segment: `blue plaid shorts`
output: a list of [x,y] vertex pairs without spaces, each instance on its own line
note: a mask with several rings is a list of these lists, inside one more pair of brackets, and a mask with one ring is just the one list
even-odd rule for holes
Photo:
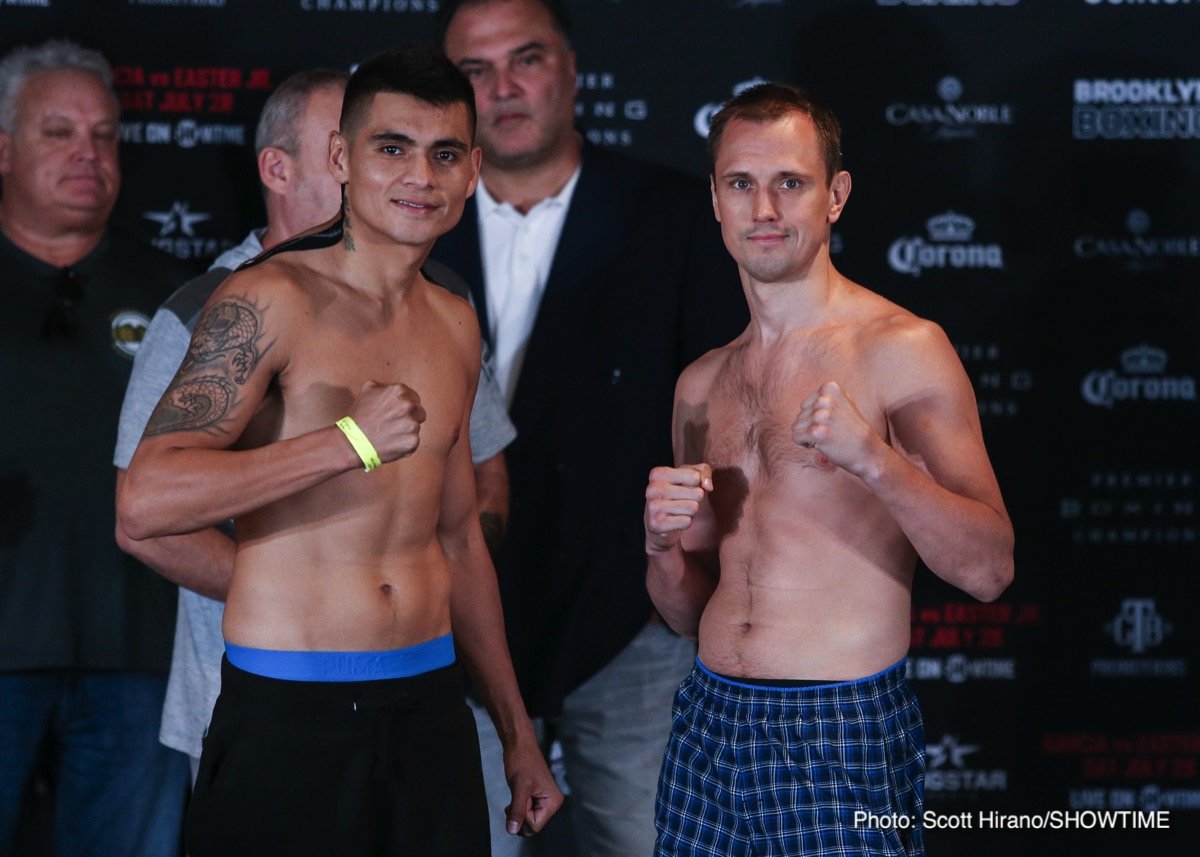
[[712,674],[699,661],[676,693],[671,734],[658,786],[656,813],[656,857],[792,857],[822,855],[923,855],[921,822],[924,775],[924,733],[918,702],[904,678],[904,660],[879,674],[853,681],[797,687],[772,687],[735,682]]

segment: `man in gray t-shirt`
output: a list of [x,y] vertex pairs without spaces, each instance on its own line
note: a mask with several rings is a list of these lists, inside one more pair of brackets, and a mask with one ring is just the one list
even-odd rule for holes
[[[268,227],[250,233],[242,243],[219,256],[208,273],[187,283],[158,309],[139,349],[121,412],[114,459],[119,481],[131,459],[149,418],[187,352],[195,319],[213,291],[240,265],[289,238],[332,217],[338,210],[340,189],[325,165],[329,133],[337,127],[347,75],[338,71],[318,70],[296,74],[281,83],[265,104],[256,132],[256,147],[267,212]],[[121,546],[181,586],[173,656],[159,741],[190,756],[194,778],[201,751],[201,742],[220,688],[220,661],[225,649],[221,630],[223,600],[232,572],[234,548],[230,535],[217,529],[141,542],[121,541]],[[507,476],[501,451],[516,437],[500,390],[491,374],[486,346],[480,380],[471,416],[470,441],[485,534],[492,549],[507,516]],[[466,297],[466,285],[443,266],[430,262],[423,268],[428,279]]]

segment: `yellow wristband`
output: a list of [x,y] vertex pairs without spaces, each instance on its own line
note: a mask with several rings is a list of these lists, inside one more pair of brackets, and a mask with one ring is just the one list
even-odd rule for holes
[[362,461],[366,472],[370,472],[382,463],[375,448],[356,423],[350,416],[346,416],[336,422],[336,426],[342,431]]

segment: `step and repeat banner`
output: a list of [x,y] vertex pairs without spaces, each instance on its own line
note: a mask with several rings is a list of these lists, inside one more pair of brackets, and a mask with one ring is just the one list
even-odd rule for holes
[[[979,604],[923,571],[915,590],[910,676],[926,711],[929,854],[1016,855],[1059,842],[1069,853],[1170,854],[1200,826],[1200,553],[1197,547],[1200,414],[1200,0],[576,0],[572,3],[579,74],[578,124],[590,141],[704,174],[703,136],[713,112],[733,93],[761,79],[797,82],[829,102],[842,119],[854,193],[833,237],[834,261],[844,273],[946,328],[974,384],[987,440],[1017,529],[1017,581],[998,603]],[[121,132],[125,184],[117,217],[159,247],[202,266],[263,220],[252,150],[253,124],[271,87],[293,71],[318,65],[345,67],[395,42],[432,39],[438,0],[0,0],[0,50],[62,34],[103,50],[113,63],[124,111]]]

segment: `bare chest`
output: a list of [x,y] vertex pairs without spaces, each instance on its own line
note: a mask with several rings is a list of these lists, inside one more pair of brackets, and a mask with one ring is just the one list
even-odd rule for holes
[[810,478],[837,468],[816,449],[801,447],[794,439],[794,428],[806,407],[806,402],[826,381],[836,381],[854,398],[865,418],[881,436],[886,436],[886,422],[870,385],[849,355],[839,354],[777,361],[757,365],[744,359],[731,359],[714,380],[709,399],[709,420],[703,458],[716,469],[735,469],[754,481],[802,471]]
[[348,414],[367,381],[383,385],[404,384],[415,392],[428,417],[421,428],[421,451],[445,454],[457,438],[470,381],[465,360],[452,344],[428,331],[419,333],[410,325],[381,325],[371,329],[348,327],[333,320],[317,318],[303,336],[295,337],[285,368],[279,373],[252,426],[267,439],[287,438],[327,425]]

